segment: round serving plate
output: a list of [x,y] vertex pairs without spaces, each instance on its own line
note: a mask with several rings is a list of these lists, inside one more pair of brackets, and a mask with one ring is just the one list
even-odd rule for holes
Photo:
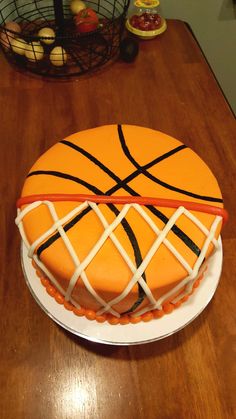
[[204,278],[197,289],[188,301],[183,304],[177,309],[159,319],[155,319],[147,323],[141,322],[137,324],[117,325],[111,325],[107,322],[101,323],[89,320],[85,317],[78,317],[72,312],[65,309],[64,306],[60,305],[50,296],[47,293],[36,273],[27,254],[27,250],[23,242],[21,248],[21,255],[22,267],[26,281],[31,293],[36,301],[49,317],[66,330],[80,337],[93,342],[114,345],[135,345],[149,343],[164,338],[177,332],[186,326],[196,318],[201,313],[211,300],[217,288],[221,273],[223,259],[222,244],[221,239],[219,239],[219,247],[209,260],[207,272]]

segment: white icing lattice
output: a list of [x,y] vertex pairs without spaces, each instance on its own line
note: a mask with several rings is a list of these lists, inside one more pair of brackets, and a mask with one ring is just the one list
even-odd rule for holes
[[[162,309],[162,303],[177,293],[185,286],[185,290],[172,301],[175,303],[185,295],[191,292],[193,285],[199,274],[200,268],[203,262],[211,242],[215,247],[219,247],[215,235],[218,225],[222,219],[220,215],[216,215],[209,231],[198,218],[185,208],[181,206],[174,212],[161,231],[142,207],[141,205],[133,203],[125,204],[113,222],[109,224],[97,204],[93,202],[86,201],[79,205],[64,217],[59,220],[54,204],[46,200],[42,201],[37,201],[29,205],[22,210],[18,209],[18,214],[15,221],[18,226],[23,241],[28,250],[28,254],[62,294],[64,295],[66,300],[71,301],[76,307],[80,308],[79,304],[71,297],[75,286],[80,277],[87,290],[93,297],[101,307],[97,312],[98,315],[108,312],[120,318],[120,314],[112,307],[125,299],[137,282],[142,287],[149,302],[148,306],[136,312],[134,315],[140,315],[153,309]],[[114,245],[127,264],[133,276],[120,295],[108,302],[101,298],[92,286],[86,274],[86,269],[108,238],[112,241]],[[143,278],[144,273],[161,244],[165,245],[183,267],[186,271],[187,275],[176,287],[156,300],[153,295],[151,290]],[[156,238],[140,265],[137,268],[113,232],[126,216],[128,212],[131,208],[138,212],[155,234]],[[97,216],[103,226],[104,231],[94,246],[82,262],[80,261],[77,254],[70,241],[65,231],[63,226],[87,207],[91,208]],[[66,291],[62,288],[56,279],[38,257],[35,250],[53,234],[58,232],[73,262],[75,269],[69,281],[68,287]],[[201,252],[192,268],[181,254],[175,248],[167,238],[168,234],[177,221],[182,216],[189,218],[202,232],[206,237]],[[24,228],[22,220],[29,213],[44,204],[51,214],[53,225],[36,240],[31,245],[28,241]]]

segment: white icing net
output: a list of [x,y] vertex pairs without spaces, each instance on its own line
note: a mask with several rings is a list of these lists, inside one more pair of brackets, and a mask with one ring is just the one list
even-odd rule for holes
[[[209,231],[196,216],[182,206],[176,209],[161,231],[142,207],[141,205],[133,203],[123,205],[121,210],[113,222],[109,224],[97,204],[92,202],[86,201],[71,211],[63,218],[59,219],[54,204],[50,201],[37,201],[29,205],[22,210],[18,209],[18,214],[15,221],[19,229],[23,241],[28,251],[28,256],[33,259],[38,266],[65,297],[66,301],[71,301],[76,307],[80,308],[79,304],[72,298],[73,290],[79,278],[82,280],[87,290],[94,298],[101,307],[97,312],[98,315],[108,312],[118,317],[121,315],[112,307],[125,299],[134,286],[138,283],[145,293],[148,303],[146,307],[137,311],[133,315],[137,316],[154,309],[161,309],[163,302],[175,295],[184,287],[184,291],[179,294],[172,302],[176,302],[186,294],[191,292],[194,282],[198,278],[201,267],[211,242],[217,249],[218,243],[215,237],[216,230],[218,225],[222,219],[220,215],[215,216]],[[117,250],[127,264],[132,274],[132,276],[128,284],[117,297],[109,301],[105,301],[96,291],[91,284],[85,270],[108,238],[112,241]],[[186,277],[176,286],[169,292],[162,296],[156,301],[151,290],[143,277],[144,272],[159,248],[161,244],[165,245],[187,272]],[[130,258],[126,251],[117,238],[114,231],[126,216],[128,212],[132,207],[143,219],[156,235],[156,238],[143,260],[141,264],[137,267]],[[92,249],[85,258],[81,262],[66,233],[63,226],[87,207],[91,208],[97,216],[101,223],[104,229],[102,234]],[[57,280],[41,261],[35,251],[38,247],[53,234],[58,232],[66,247],[75,267],[74,272],[69,281],[66,292],[60,285]],[[177,221],[182,216],[189,218],[201,231],[205,236],[205,240],[200,253],[193,267],[189,265],[184,256],[180,254],[167,238],[168,234]],[[52,218],[52,226],[31,244],[28,241],[23,224],[23,218],[41,205],[45,205],[48,209]]]

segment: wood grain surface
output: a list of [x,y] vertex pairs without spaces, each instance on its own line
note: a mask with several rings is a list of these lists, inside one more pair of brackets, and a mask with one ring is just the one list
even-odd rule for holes
[[[91,76],[64,82],[49,81],[21,73],[12,68],[1,52],[0,57],[0,127],[1,155],[0,168],[1,190],[0,216],[1,224],[0,266],[0,317],[1,321],[0,368],[0,419],[72,419],[77,418],[116,419],[153,418],[230,419],[236,417],[236,265],[235,261],[236,247],[235,200],[236,192],[236,124],[235,119],[197,43],[186,25],[179,21],[169,21],[167,31],[157,39],[140,42],[140,51],[135,63],[126,64],[119,60]],[[14,222],[16,212],[15,203],[19,195],[26,174],[39,155],[60,139],[76,131],[110,123],[138,124],[160,130],[181,140],[196,151],[206,162],[218,178],[230,219],[223,232],[224,263],[220,284],[212,301],[195,321],[178,333],[155,343],[131,347],[115,347],[89,343],[70,334],[55,324],[39,307],[30,294],[25,284],[20,263],[20,237]]]

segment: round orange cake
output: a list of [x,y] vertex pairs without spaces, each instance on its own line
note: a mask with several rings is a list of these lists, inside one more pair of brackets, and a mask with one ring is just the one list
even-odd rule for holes
[[125,125],[110,125],[76,133],[54,145],[37,160],[26,178],[21,197],[18,201],[18,215],[16,221],[29,255],[33,259],[40,276],[57,300],[76,312],[101,321],[112,318],[135,322],[151,313],[161,316],[164,307],[168,311],[191,293],[203,271],[208,258],[216,246],[225,214],[220,188],[212,172],[196,153],[177,140],[160,132],[141,127]]

